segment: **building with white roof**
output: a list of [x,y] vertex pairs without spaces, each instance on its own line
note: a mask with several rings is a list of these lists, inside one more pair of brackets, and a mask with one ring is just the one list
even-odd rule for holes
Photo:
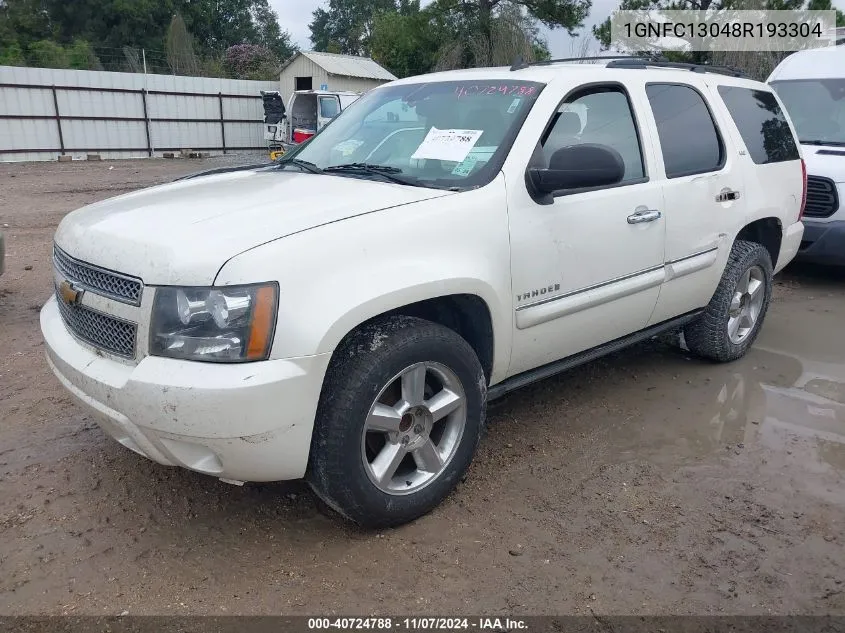
[[285,104],[295,90],[318,90],[364,92],[382,84],[396,79],[396,77],[370,58],[311,51],[301,51],[285,63],[280,72],[280,91]]

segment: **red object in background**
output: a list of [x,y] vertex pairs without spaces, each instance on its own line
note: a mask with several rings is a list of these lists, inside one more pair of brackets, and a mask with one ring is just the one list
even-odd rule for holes
[[310,131],[302,130],[296,130],[296,128],[293,132],[293,142],[298,144],[306,141],[314,136],[314,132]]
[[801,221],[804,215],[806,207],[808,192],[808,177],[806,165],[804,159],[801,159],[802,174],[803,184],[803,191],[801,205],[798,220]]

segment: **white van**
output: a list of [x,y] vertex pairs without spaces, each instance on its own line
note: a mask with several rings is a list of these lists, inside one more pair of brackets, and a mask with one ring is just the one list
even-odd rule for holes
[[799,135],[808,172],[808,195],[804,218],[805,232],[798,258],[803,260],[824,264],[845,265],[845,177],[845,45],[841,44],[832,48],[797,52],[786,58],[771,74],[768,81],[785,105]]
[[295,91],[291,96],[285,109],[280,93],[273,91],[262,91],[265,111],[265,123],[264,137],[273,158],[284,153],[285,145],[299,144],[308,140],[334,118],[360,97],[360,93],[316,90]]

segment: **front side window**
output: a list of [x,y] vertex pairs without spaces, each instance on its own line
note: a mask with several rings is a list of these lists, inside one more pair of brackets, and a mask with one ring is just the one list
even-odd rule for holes
[[645,88],[656,121],[667,177],[672,178],[720,170],[724,162],[724,147],[709,110],[701,94],[690,86],[674,84],[650,84]]
[[785,116],[772,93],[767,91],[721,85],[718,89],[736,125],[754,163],[759,164],[798,160],[799,154],[793,135]]
[[393,85],[371,90],[343,112],[306,144],[289,153],[280,162],[300,160],[333,174],[360,177],[360,173],[338,169],[344,166],[366,164],[368,169],[379,168],[420,186],[443,187],[481,186],[491,181],[501,165],[528,113],[545,85],[526,81],[450,81]]
[[794,124],[801,143],[819,145],[845,146],[845,78],[839,79],[815,79],[788,81],[776,81],[771,84],[784,104],[788,113]]
[[625,167],[623,183],[642,180],[644,176],[643,160],[639,138],[630,103],[625,93],[619,87],[594,88],[571,95],[560,107],[550,130],[543,143],[543,152],[547,164],[554,152],[564,147],[581,144],[599,144],[611,147],[621,154]]
[[333,97],[320,97],[320,114],[322,118],[331,119],[338,115],[339,111],[339,105],[337,99]]

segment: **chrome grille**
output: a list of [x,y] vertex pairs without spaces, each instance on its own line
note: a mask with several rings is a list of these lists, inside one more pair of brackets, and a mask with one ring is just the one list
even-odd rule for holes
[[84,306],[76,304],[70,305],[64,302],[56,288],[57,303],[63,320],[70,331],[79,338],[98,348],[124,358],[131,359],[135,358],[135,350],[137,330],[136,324],[112,317]]
[[807,198],[804,215],[808,217],[824,218],[829,217],[835,213],[838,209],[839,203],[836,186],[831,179],[815,176],[809,176],[807,180]]
[[141,280],[95,266],[75,259],[54,245],[54,251],[53,255],[55,267],[65,278],[81,288],[89,290],[115,300],[133,305],[140,305],[143,286]]

